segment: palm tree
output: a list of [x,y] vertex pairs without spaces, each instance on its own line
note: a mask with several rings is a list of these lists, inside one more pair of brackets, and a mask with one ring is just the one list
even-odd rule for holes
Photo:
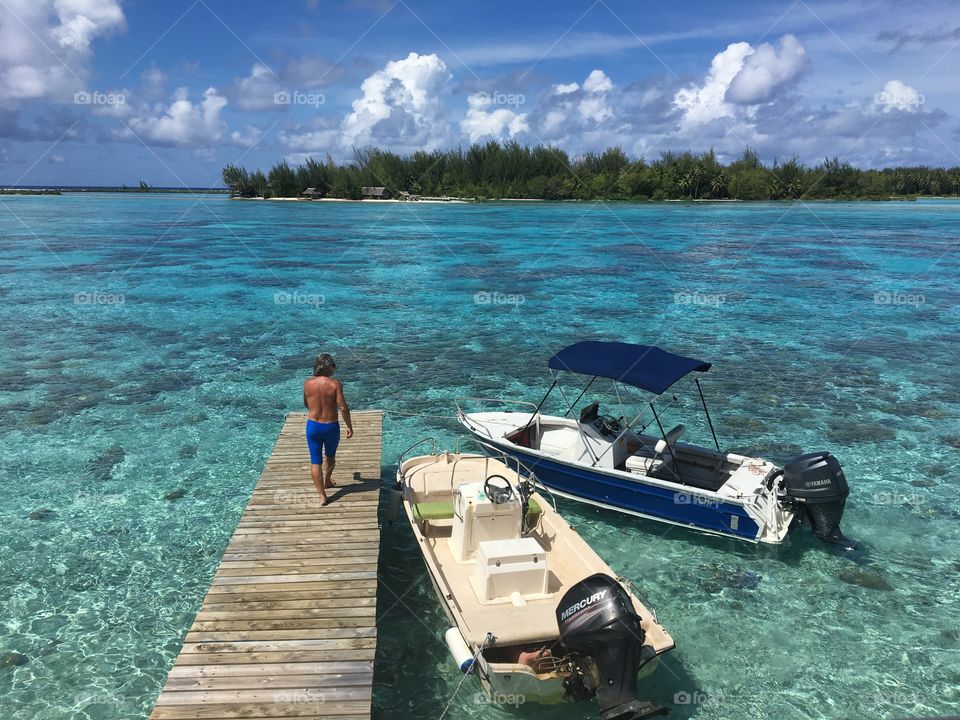
[[721,198],[726,194],[727,186],[727,180],[723,172],[721,170],[713,179],[711,185],[711,194],[716,198]]

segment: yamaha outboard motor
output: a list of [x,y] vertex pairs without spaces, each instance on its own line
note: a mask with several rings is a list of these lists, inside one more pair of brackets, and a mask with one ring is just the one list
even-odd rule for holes
[[587,699],[595,694],[599,704],[602,720],[636,720],[670,712],[669,709],[637,700],[637,675],[640,668],[650,657],[645,656],[643,645],[645,634],[629,595],[613,577],[598,573],[576,584],[565,593],[556,610],[562,645],[570,654],[573,670],[565,685],[568,698],[572,700]]
[[856,545],[843,535],[839,527],[849,490],[846,480],[838,460],[828,452],[813,452],[796,457],[785,465],[783,472],[783,491],[788,501],[805,509],[813,527],[814,532],[821,540],[850,547]]

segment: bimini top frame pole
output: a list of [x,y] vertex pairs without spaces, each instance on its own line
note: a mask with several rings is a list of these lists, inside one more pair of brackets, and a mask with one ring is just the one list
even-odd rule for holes
[[711,418],[700,383],[699,378],[695,378],[695,381],[705,413],[712,436],[717,450],[720,451],[720,447],[717,438]]
[[563,417],[568,417],[570,413],[579,401],[597,378],[598,376],[594,375],[591,379],[586,385],[564,414]]
[[543,405],[553,390],[558,384],[558,380],[555,376],[554,379],[547,391],[532,413],[530,418],[521,429],[521,431],[526,429],[532,424]]

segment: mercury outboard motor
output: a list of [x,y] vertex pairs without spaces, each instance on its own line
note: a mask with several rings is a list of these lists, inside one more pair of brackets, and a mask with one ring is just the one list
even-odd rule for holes
[[783,491],[788,501],[804,509],[811,522],[815,534],[823,541],[851,547],[856,545],[842,534],[839,525],[850,490],[838,460],[828,452],[821,451],[800,455],[786,464],[783,470]]
[[562,645],[569,653],[572,663],[571,677],[564,682],[568,699],[581,700],[596,695],[601,710],[601,720],[638,720],[656,715],[667,714],[669,709],[637,700],[637,675],[641,665],[650,659],[644,651],[644,631],[629,595],[614,578],[599,572],[576,584],[565,593],[556,610]]

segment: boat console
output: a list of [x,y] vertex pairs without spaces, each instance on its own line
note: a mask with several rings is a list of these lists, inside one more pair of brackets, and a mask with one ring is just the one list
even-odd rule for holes
[[495,502],[493,498],[484,491],[484,484],[478,483],[460,485],[454,496],[454,514],[452,532],[449,542],[452,556],[456,562],[462,564],[474,563],[479,544],[486,541],[507,540],[519,537],[522,510],[520,498],[511,496],[500,502]]
[[475,572],[469,580],[481,604],[511,603],[515,606],[524,606],[527,600],[549,598],[546,552],[533,537],[521,537],[524,504],[519,492],[502,476],[492,475],[483,483],[462,484],[455,493],[453,526],[449,543],[451,554],[457,564],[475,564]]

